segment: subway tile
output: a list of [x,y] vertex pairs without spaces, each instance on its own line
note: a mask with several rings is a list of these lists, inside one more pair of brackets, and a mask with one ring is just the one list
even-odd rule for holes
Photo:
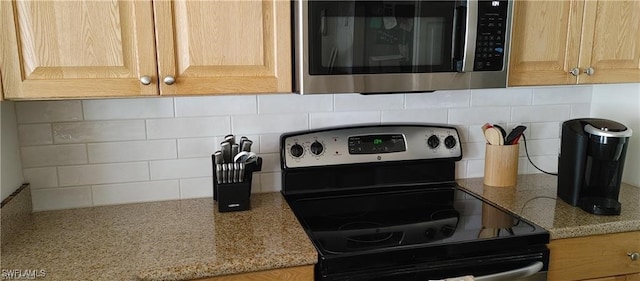
[[464,159],[461,160],[456,162],[455,165],[455,170],[456,168],[455,174],[455,178],[458,179],[466,178],[467,177],[466,175],[467,161]]
[[542,106],[534,106],[516,107],[512,107],[511,122],[547,122],[563,120],[569,119],[571,109],[570,105],[546,105]]
[[466,141],[469,142],[479,142],[486,143],[486,139],[483,132],[482,127],[485,124],[476,124],[474,125],[470,125],[469,128]]
[[264,173],[260,173],[260,192],[264,193],[275,192],[280,192],[282,187],[282,185],[281,172],[275,172],[271,173],[271,172],[266,173],[262,172]]
[[199,177],[212,176],[212,161],[210,156],[205,158],[194,158],[170,160],[166,160],[150,161],[150,167],[151,179],[154,180],[175,179]]
[[530,133],[526,135],[527,139],[539,139],[556,138],[560,138],[561,128],[561,122],[542,122],[538,123],[531,123],[527,130],[525,131]]
[[[201,138],[196,138],[178,139],[178,158],[187,158],[206,157],[210,157],[216,151],[221,149],[220,144],[224,137],[220,136],[221,137]],[[251,147],[251,151],[257,153],[260,151],[259,147],[260,145],[259,136],[255,135],[246,135],[253,143]],[[240,139],[243,135],[236,135],[236,142],[239,143]]]
[[261,187],[260,172],[255,172],[252,177],[251,188],[251,193],[260,193],[261,191]]
[[210,137],[208,138],[195,138],[179,139],[177,140],[178,148],[178,158],[183,158],[210,157],[215,151],[220,150],[220,143],[223,139],[223,137]]
[[533,105],[555,105],[562,104],[585,103],[591,103],[593,87],[591,86],[574,86],[568,87],[542,87],[533,89]]
[[121,183],[128,182],[145,181],[149,180],[149,168],[147,162],[132,162],[128,163],[99,164],[72,166],[62,166],[58,167],[59,186],[72,186],[98,184]]
[[147,138],[150,139],[186,138],[193,137],[206,137],[224,135],[228,134],[230,131],[230,117],[192,117],[190,118],[158,119],[147,120]]
[[262,172],[279,172],[281,171],[280,164],[280,157],[279,153],[263,153],[259,155],[262,159],[263,160],[262,167]]
[[87,157],[86,146],[83,144],[76,144],[72,145],[58,145],[36,146],[22,147],[21,150],[23,169],[24,168],[65,165],[82,164],[87,163]]
[[140,140],[145,139],[145,124],[143,120],[124,120],[120,121],[93,121],[66,123],[53,123],[53,134],[55,143],[80,143],[95,142],[112,141],[135,140]]
[[463,147],[463,157],[466,159],[484,159],[485,154],[486,142],[471,142],[469,143],[464,143],[462,149]]
[[262,114],[283,113],[283,112],[290,113],[324,112],[333,111],[333,95],[307,95],[285,94],[278,94],[274,95],[258,95],[258,113]]
[[494,107],[497,106],[516,106],[531,105],[532,101],[533,89],[529,88],[510,88],[506,89],[480,89],[471,91],[471,107],[490,106]]
[[199,198],[204,198],[209,197],[213,199],[213,177],[202,177],[200,178],[194,178],[180,179],[180,199]]
[[335,111],[360,111],[375,110],[396,109],[400,109],[404,108],[404,102],[405,94],[391,94],[371,95],[349,94],[341,94],[339,95],[334,95],[334,105]]
[[[557,139],[527,139],[526,144],[526,148],[530,156],[553,155],[558,155],[560,147],[560,140],[556,138]],[[520,141],[520,147],[521,155],[525,155],[525,149],[523,141]]]
[[409,94],[405,94],[406,104],[405,109],[417,109],[440,108],[465,108],[470,106],[471,90],[457,90],[455,91],[438,91],[431,93]]
[[70,121],[75,121],[82,120],[82,106],[80,100],[64,100],[60,101],[26,101],[16,102],[16,115],[18,124],[29,123],[44,123]]
[[[543,170],[547,172],[553,173],[557,173],[558,159],[557,155],[548,155],[543,156],[532,156],[531,161],[538,167]],[[531,163],[527,162],[526,165],[527,169],[527,173],[531,174],[542,173],[542,172],[535,168]]]
[[308,129],[308,113],[292,113],[290,114],[271,114],[249,115],[237,115],[232,117],[233,129],[233,133],[237,135],[248,134],[263,134],[278,133]]
[[179,185],[177,180],[173,180],[169,181],[154,181],[131,183],[115,184],[95,185],[91,187],[94,206],[105,205],[122,204],[138,202],[159,201],[180,199],[180,194]]
[[169,159],[173,159],[177,158],[176,140],[151,140],[149,141],[115,142],[101,143],[93,143],[87,144],[89,163],[103,163],[126,162],[150,160]]
[[36,189],[56,187],[58,186],[57,169],[54,167],[44,167],[42,168],[31,168],[23,169],[24,180],[29,183],[32,189]]
[[[453,126],[458,132],[459,137],[460,139],[459,140],[461,143],[470,142],[469,139],[469,126],[463,125],[450,125],[448,126]],[[484,141],[484,138],[480,140],[480,141]]]
[[322,113],[310,113],[310,128],[313,129],[325,127],[339,126],[344,125],[367,124],[381,124],[381,112],[377,111],[361,111],[359,112],[344,112]]
[[257,114],[257,104],[255,95],[232,95],[228,96],[214,96],[192,97],[175,97],[176,113],[176,117],[189,117],[230,115]]
[[25,124],[23,125],[18,125],[18,135],[20,146],[41,145],[53,144],[53,135],[52,131],[51,124]]
[[169,117],[173,117],[173,98],[161,97],[156,97],[152,98],[138,98],[116,99],[106,99],[86,100],[82,101],[85,120],[102,120],[125,119],[163,118]]
[[436,123],[446,124],[448,120],[448,110],[443,108],[439,109],[417,110],[404,110],[382,111],[382,123],[411,122]]
[[474,159],[470,160],[467,160],[467,170],[466,177],[468,178],[483,177],[484,175],[484,159]]
[[586,118],[591,117],[591,104],[587,103],[582,103],[584,104],[572,104],[571,107],[571,112],[570,117],[571,119],[580,118]]
[[259,147],[259,152],[262,153],[279,153],[280,149],[280,138],[281,134],[267,134],[265,135],[261,135],[259,139],[260,144]]
[[80,186],[76,187],[59,188],[41,189],[35,189],[31,191],[33,207],[33,212],[42,211],[64,209],[87,207],[92,206],[92,199],[91,188],[88,186]]
[[511,115],[509,107],[477,107],[474,108],[449,109],[449,117],[448,124],[468,125],[483,124],[486,122],[492,123],[505,123],[509,121]]

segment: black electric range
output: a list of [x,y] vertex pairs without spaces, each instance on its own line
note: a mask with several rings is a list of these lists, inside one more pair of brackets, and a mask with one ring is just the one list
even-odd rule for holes
[[453,127],[429,124],[390,124],[353,126],[288,133],[281,135],[282,193],[318,251],[319,259],[315,269],[315,280],[435,280],[470,275],[479,280],[546,280],[549,233],[540,227],[460,189],[455,182],[455,163],[463,157],[458,131]]

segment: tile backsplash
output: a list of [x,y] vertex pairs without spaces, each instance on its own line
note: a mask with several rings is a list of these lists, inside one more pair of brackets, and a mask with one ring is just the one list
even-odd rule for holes
[[[556,87],[441,91],[430,93],[362,96],[354,94],[316,95],[304,96],[288,94],[190,97],[166,97],[94,100],[28,101],[15,103],[24,178],[31,184],[34,211],[126,203],[212,196],[211,155],[217,149],[222,137],[229,133],[247,136],[254,141],[254,151],[263,157],[263,170],[253,178],[252,192],[271,192],[280,190],[279,137],[281,133],[330,126],[364,123],[421,122],[451,124],[459,129],[463,144],[463,159],[457,164],[457,178],[482,177],[484,161],[484,139],[479,127],[486,122],[497,123],[510,128],[522,123],[530,127],[526,132],[529,154],[537,166],[549,171],[556,171],[561,121],[572,118],[589,117],[593,86]],[[522,147],[519,173],[538,173],[527,161]]]

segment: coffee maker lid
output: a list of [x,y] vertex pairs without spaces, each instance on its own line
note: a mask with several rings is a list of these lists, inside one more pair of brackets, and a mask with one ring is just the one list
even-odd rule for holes
[[590,119],[584,127],[584,131],[592,135],[600,136],[605,137],[611,137],[618,138],[631,137],[633,131],[622,124],[617,122],[609,120],[603,119]]

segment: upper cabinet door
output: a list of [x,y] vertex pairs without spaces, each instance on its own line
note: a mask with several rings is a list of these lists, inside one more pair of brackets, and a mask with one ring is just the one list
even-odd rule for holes
[[509,75],[508,82],[509,86],[567,84],[576,84],[576,78],[570,72],[577,64],[580,48],[580,36],[583,17],[583,1],[564,1],[530,0],[528,1],[513,1],[514,5],[511,50],[509,65]]
[[[0,29],[2,34],[2,72],[6,98],[28,99],[33,98],[95,97],[141,95],[158,95],[157,83],[153,82],[156,72],[152,3],[148,1],[0,1],[2,16]],[[145,75],[150,76],[151,85],[141,85],[140,78]]]
[[245,0],[243,1],[158,1],[154,3],[158,56],[158,67],[160,90],[160,95],[191,94],[285,92],[291,92],[291,72],[290,1],[274,0]]
[[[583,33],[583,40],[579,65],[584,74],[579,76],[579,83],[605,83],[640,82],[640,1],[610,1],[604,0],[594,1],[590,0],[585,2],[585,19]],[[591,73],[585,73],[588,69]]]

